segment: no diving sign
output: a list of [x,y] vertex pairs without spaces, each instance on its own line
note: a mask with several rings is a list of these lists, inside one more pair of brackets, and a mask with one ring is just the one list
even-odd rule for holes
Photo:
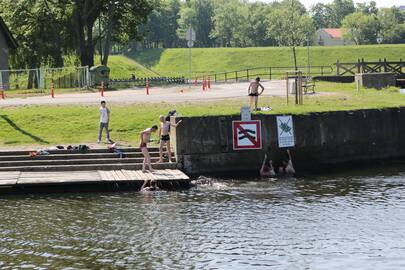
[[251,121],[232,121],[233,135],[233,148],[234,150],[257,149],[262,149],[261,134],[261,120],[253,120]]

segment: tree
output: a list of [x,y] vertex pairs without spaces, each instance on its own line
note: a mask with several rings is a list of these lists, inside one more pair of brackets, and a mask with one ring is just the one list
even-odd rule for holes
[[264,3],[256,2],[248,5],[249,9],[249,13],[247,17],[247,26],[246,30],[247,42],[247,46],[264,46],[275,45],[275,41],[267,35],[268,20],[267,16],[270,12],[270,6]]
[[109,53],[111,48],[111,41],[115,40],[119,41],[139,38],[138,26],[146,21],[147,17],[152,10],[153,2],[148,0],[73,0],[73,19],[75,23],[75,28],[77,35],[78,46],[80,55],[81,65],[94,66],[94,47],[93,32],[96,21],[100,16],[105,23],[104,28],[104,55],[102,58],[102,64],[107,65]]
[[[58,67],[63,66],[63,55],[73,48],[73,35],[69,27],[65,26],[70,25],[71,11],[67,1],[24,1],[0,0],[0,14],[7,23],[18,42],[19,46],[15,56],[11,58],[11,66],[15,68],[21,68],[32,69],[40,67],[43,64],[53,67]],[[27,88],[30,89],[38,86],[38,78],[34,71],[30,71],[28,77]]]
[[346,16],[355,12],[356,10],[354,5],[353,0],[334,0],[331,5],[332,11],[332,21],[330,27],[341,27],[343,20]]
[[317,3],[311,10],[312,19],[314,20],[314,24],[316,29],[334,27],[333,12],[333,10],[330,5],[327,4]]
[[379,10],[378,15],[378,19],[381,25],[380,37],[382,38],[382,42],[387,43],[405,43],[405,14],[400,9],[396,7],[390,8],[383,8]]
[[368,3],[357,3],[357,8],[356,8],[358,12],[361,12],[368,15],[373,14],[377,15],[378,11],[378,9],[375,1],[372,1]]
[[344,36],[343,34],[344,39],[353,41],[356,45],[369,44],[373,44],[377,43],[377,38],[380,31],[380,24],[378,20],[376,15],[374,14],[367,15],[361,12],[355,12],[355,13],[348,15],[343,21]]
[[283,0],[279,8],[273,10],[269,16],[269,20],[268,35],[276,40],[279,46],[288,46],[292,48],[295,71],[297,69],[296,47],[304,44],[314,32],[313,20],[308,16],[305,9],[298,0]]
[[247,22],[248,11],[246,5],[242,5],[238,0],[219,0],[216,4],[214,12],[213,23],[214,26],[210,36],[215,39],[216,39],[219,44],[224,47],[239,46],[244,46],[246,42],[245,36],[241,33],[246,33]]

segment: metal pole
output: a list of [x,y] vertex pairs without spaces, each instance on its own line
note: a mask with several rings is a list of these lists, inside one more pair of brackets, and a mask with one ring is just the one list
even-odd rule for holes
[[191,81],[192,75],[192,58],[191,45],[189,48],[189,75],[190,73],[189,77]]
[[310,61],[310,37],[308,34],[307,49],[307,75],[309,78],[311,74]]

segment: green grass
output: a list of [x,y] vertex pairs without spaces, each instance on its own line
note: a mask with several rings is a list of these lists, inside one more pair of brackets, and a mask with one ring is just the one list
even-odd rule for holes
[[[257,67],[293,66],[293,62],[291,49],[287,47],[259,47],[255,48],[192,48],[192,70],[197,74],[204,74],[218,72],[239,70]],[[310,57],[312,66],[323,65],[333,65],[338,60],[342,62],[355,62],[360,58],[370,61],[377,61],[381,58],[387,58],[387,60],[398,60],[405,55],[405,44],[398,45],[374,45],[360,46],[310,47]],[[127,55],[141,64],[146,66],[150,66],[153,70],[165,75],[171,75],[188,74],[189,64],[189,50],[184,48],[177,49],[150,49],[137,52],[128,52]],[[307,66],[307,48],[301,47],[297,49],[297,61],[300,66]]]
[[[98,106],[25,106],[19,107],[2,108],[0,112],[0,146],[7,147],[13,147],[25,145],[47,145],[87,143],[95,142],[97,134],[99,115]],[[368,89],[357,94],[355,84],[317,83],[317,92],[326,92],[325,96],[304,95],[304,106],[294,105],[292,97],[288,106],[284,97],[266,97],[260,99],[260,106],[267,105],[273,107],[272,111],[262,113],[275,114],[304,114],[312,112],[318,112],[375,108],[384,108],[405,106],[405,95],[400,94],[397,88],[390,88],[379,91]],[[247,98],[210,102],[190,103],[186,102],[175,105],[165,103],[155,104],[118,105],[110,104],[112,137],[114,140],[131,145],[137,145],[139,132],[145,128],[158,123],[158,116],[174,108],[183,116],[226,115],[232,115],[239,114],[240,107],[247,104]]]
[[[110,79],[127,79],[131,78],[132,74],[139,78],[150,77],[156,77],[157,75],[151,71],[141,65],[132,59],[122,55],[113,55],[109,57],[108,67],[110,68]],[[97,55],[95,58],[95,64],[97,65],[101,62]]]

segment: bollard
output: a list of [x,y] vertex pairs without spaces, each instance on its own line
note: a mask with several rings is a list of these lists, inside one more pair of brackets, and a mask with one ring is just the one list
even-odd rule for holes
[[194,82],[194,86],[197,86],[198,85],[197,81],[197,77]]
[[202,90],[205,91],[206,89],[206,81],[204,78],[202,81]]
[[55,97],[54,94],[54,81],[52,78],[51,89],[51,97],[54,98]]
[[146,83],[146,95],[149,95],[149,81],[147,78]]
[[208,79],[208,89],[211,89],[211,81],[209,76]]
[[104,82],[102,79],[101,86],[101,96],[104,97]]
[[5,99],[5,94],[4,90],[0,90],[1,92],[1,98],[4,99]]

